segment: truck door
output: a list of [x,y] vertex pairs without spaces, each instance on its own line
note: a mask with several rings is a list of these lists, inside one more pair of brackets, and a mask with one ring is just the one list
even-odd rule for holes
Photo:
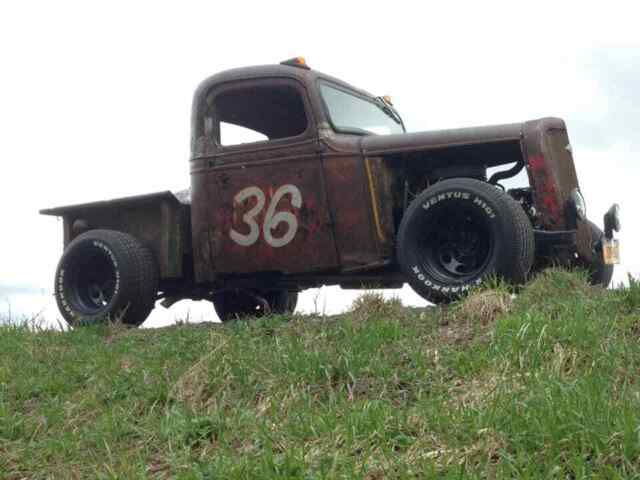
[[193,241],[209,242],[204,248],[209,254],[208,274],[199,276],[209,277],[219,273],[283,272],[288,273],[327,270],[339,264],[328,208],[326,190],[318,147],[316,130],[304,89],[294,79],[272,78],[241,81],[215,89],[210,96],[210,114],[204,119],[206,133],[214,140],[213,155],[209,160],[205,179],[206,203],[193,204],[194,231],[209,232]]

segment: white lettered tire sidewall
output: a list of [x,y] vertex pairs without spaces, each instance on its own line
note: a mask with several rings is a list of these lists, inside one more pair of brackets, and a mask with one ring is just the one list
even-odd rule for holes
[[[524,282],[533,261],[534,248],[532,227],[522,208],[509,196],[492,185],[477,180],[460,178],[442,181],[427,189],[417,196],[406,211],[400,226],[397,241],[397,259],[409,283],[415,291],[429,301],[436,303],[446,302],[458,298],[472,288],[480,284],[489,276],[495,274],[515,283]],[[492,237],[491,242],[492,247],[483,269],[470,278],[460,279],[452,277],[445,281],[424,267],[417,244],[417,237],[425,226],[434,218],[440,208],[454,205],[465,206],[476,215],[479,222],[483,223]]]
[[81,256],[88,253],[93,249],[99,249],[104,252],[114,268],[115,276],[115,284],[113,297],[109,303],[104,307],[105,312],[114,311],[113,304],[117,303],[121,287],[120,282],[120,271],[118,262],[116,257],[112,250],[103,241],[95,239],[87,238],[76,242],[66,253],[59,265],[56,273],[55,288],[55,294],[59,307],[65,318],[72,318],[76,319],[88,316],[87,313],[82,311],[74,298],[69,284],[72,279],[67,279],[67,275],[73,275],[73,263],[79,261]]

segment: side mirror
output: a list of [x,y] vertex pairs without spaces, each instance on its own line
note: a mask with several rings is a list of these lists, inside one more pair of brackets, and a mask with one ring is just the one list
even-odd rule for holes
[[608,211],[604,214],[604,224],[605,236],[609,239],[613,238],[613,232],[619,232],[621,227],[620,222],[620,209],[618,204],[613,204]]

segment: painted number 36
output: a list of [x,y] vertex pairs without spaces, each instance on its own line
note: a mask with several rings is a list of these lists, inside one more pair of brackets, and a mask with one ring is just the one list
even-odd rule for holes
[[[291,196],[291,205],[296,208],[300,208],[302,204],[302,198],[300,190],[292,184],[285,184],[277,189],[266,212],[263,227],[264,240],[271,246],[275,248],[283,247],[292,241],[298,229],[298,220],[293,213],[285,211],[276,213],[275,209],[283,197],[288,194]],[[250,246],[257,242],[260,232],[260,228],[256,220],[257,215],[264,209],[266,201],[264,192],[258,186],[250,186],[238,192],[234,198],[234,204],[239,204],[252,197],[256,199],[256,205],[243,215],[243,221],[249,228],[249,234],[243,234],[231,228],[230,235],[231,239],[243,246]],[[282,223],[287,223],[286,233],[278,238],[274,237],[272,232]]]

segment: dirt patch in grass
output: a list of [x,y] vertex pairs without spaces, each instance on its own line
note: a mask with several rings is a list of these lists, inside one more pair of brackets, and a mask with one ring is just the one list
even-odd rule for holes
[[447,344],[467,344],[477,337],[486,335],[499,317],[506,314],[512,309],[513,303],[512,295],[506,291],[494,289],[473,292],[461,301],[444,310],[440,318],[440,340]]
[[473,323],[485,326],[492,324],[500,316],[506,313],[511,309],[513,302],[512,296],[507,292],[499,290],[485,290],[470,295],[466,298],[455,308],[452,311],[454,317],[452,323]]
[[389,299],[384,297],[381,293],[375,292],[365,292],[354,300],[350,308],[349,313],[357,319],[364,320],[362,319],[391,317],[395,318],[399,315],[403,315],[406,313],[399,298],[394,297]]

